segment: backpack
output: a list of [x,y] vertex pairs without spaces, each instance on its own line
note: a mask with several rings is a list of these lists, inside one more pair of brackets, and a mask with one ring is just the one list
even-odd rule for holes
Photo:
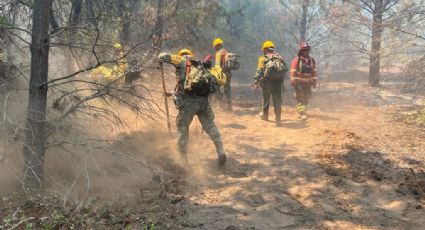
[[240,68],[239,55],[225,51],[223,51],[222,54],[223,55],[222,64],[224,70],[236,70]]
[[288,70],[288,68],[284,60],[283,61],[283,57],[276,53],[266,55],[264,61],[264,79],[267,80],[283,80],[285,76],[285,74]]
[[302,58],[298,57],[298,69],[297,71],[304,74],[311,74],[313,73],[313,69],[315,65],[315,60],[312,58],[311,57],[311,61],[310,65],[304,64],[301,59]]
[[186,93],[194,95],[202,96],[206,96],[210,94],[215,92],[217,88],[217,83],[214,76],[210,72],[209,70],[205,68],[201,65],[189,64],[189,68],[187,68],[186,73],[186,78],[184,84],[184,89]]
[[214,67],[213,67],[208,71],[210,71],[213,76],[214,76],[219,87],[224,86],[226,85],[227,81],[227,77],[223,71],[221,71]]

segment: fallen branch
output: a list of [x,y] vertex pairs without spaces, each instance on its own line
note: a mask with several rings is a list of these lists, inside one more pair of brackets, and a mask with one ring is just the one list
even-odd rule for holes
[[27,221],[35,219],[35,217],[30,217],[22,220],[18,223],[12,227],[7,230],[12,230],[17,228],[22,224]]

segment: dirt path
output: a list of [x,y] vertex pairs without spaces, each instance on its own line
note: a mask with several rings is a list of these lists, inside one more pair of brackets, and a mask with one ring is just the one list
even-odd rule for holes
[[[66,205],[62,199],[69,197],[60,192],[60,197],[50,198],[49,193],[28,203],[22,196],[8,195],[0,198],[0,219],[10,220],[9,227],[31,216],[39,225],[48,223],[52,226],[73,226],[77,228],[110,229],[140,229],[155,224],[157,229],[205,229],[209,230],[282,229],[425,229],[425,130],[417,126],[406,124],[404,112],[414,109],[417,105],[405,95],[397,94],[383,88],[373,90],[367,87],[366,79],[352,74],[324,80],[311,102],[310,117],[307,122],[298,121],[293,106],[284,106],[283,111],[283,127],[275,127],[274,123],[261,121],[257,114],[259,108],[260,92],[253,92],[248,84],[234,83],[235,112],[231,114],[225,113],[216,108],[216,119],[229,157],[226,166],[219,170],[213,145],[196,119],[191,126],[190,165],[185,168],[181,168],[174,138],[154,127],[138,127],[118,135],[108,148],[114,151],[113,157],[103,152],[85,155],[91,159],[82,158],[73,162],[50,153],[47,162],[49,175],[56,180],[63,178],[64,183],[79,179],[70,165],[78,167],[87,160],[90,164],[84,169],[90,184],[82,177],[78,183],[84,191],[82,197],[74,194],[81,203]],[[11,190],[18,185],[10,167],[2,167],[3,185],[0,189]],[[11,151],[6,160],[20,162],[18,156]],[[65,217],[58,222],[58,213]],[[119,153],[126,153],[129,157],[123,158]],[[291,97],[290,92],[285,95]]]
[[[373,93],[367,88],[364,82],[336,82],[330,81],[315,94],[310,112],[311,116],[307,122],[297,121],[293,107],[283,107],[284,125],[279,129],[271,122],[263,122],[257,116],[257,111],[251,102],[259,100],[247,90],[249,86],[234,84],[237,98],[235,114],[215,113],[230,158],[226,167],[222,171],[214,167],[215,155],[211,145],[201,148],[199,142],[205,143],[206,134],[200,134],[199,130],[192,134],[192,164],[184,189],[186,199],[179,204],[186,212],[186,217],[179,227],[186,229],[422,229],[425,227],[424,208],[421,204],[421,191],[415,191],[415,188],[424,189],[421,181],[424,167],[425,132],[395,120],[394,115],[401,107],[403,103],[388,103],[379,95],[383,92]],[[412,174],[409,168],[413,169],[419,179],[411,183]]]

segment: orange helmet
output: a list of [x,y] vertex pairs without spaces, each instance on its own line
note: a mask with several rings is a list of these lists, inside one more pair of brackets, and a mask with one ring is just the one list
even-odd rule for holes
[[305,43],[304,41],[299,44],[299,49],[300,51],[309,50],[311,49],[310,45],[306,42]]

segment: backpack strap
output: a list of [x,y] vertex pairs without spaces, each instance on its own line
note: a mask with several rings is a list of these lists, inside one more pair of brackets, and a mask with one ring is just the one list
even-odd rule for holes
[[[185,62],[185,76],[186,78],[189,74],[192,66],[192,62],[190,60],[186,59]],[[180,77],[177,77],[176,82],[175,91],[177,91],[178,92],[180,88],[179,85]]]
[[186,67],[185,72],[186,76],[185,74],[186,78],[189,74],[191,70],[192,64],[192,62],[191,61],[187,59],[186,62]]
[[302,61],[300,56],[298,54],[297,61],[298,61],[297,64],[297,72],[301,72],[302,70]]

